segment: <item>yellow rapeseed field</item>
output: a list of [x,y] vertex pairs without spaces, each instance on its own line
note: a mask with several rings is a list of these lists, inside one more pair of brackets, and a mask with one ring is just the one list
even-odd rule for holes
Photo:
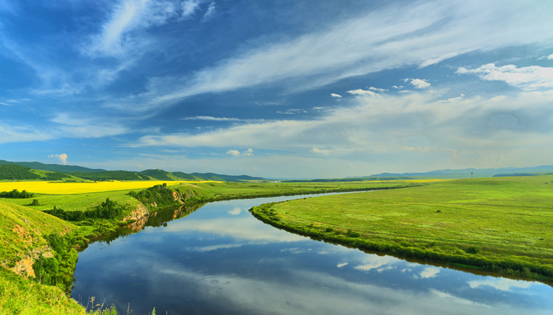
[[[72,194],[87,193],[111,191],[137,189],[145,188],[165,183],[169,186],[173,185],[177,185],[181,182],[161,181],[134,181],[122,182],[118,181],[108,182],[69,183],[61,183],[38,181],[31,181],[27,182],[0,182],[0,191],[10,191],[14,189],[20,190],[25,190],[33,193],[54,194]],[[196,183],[194,182],[185,182],[188,183]]]

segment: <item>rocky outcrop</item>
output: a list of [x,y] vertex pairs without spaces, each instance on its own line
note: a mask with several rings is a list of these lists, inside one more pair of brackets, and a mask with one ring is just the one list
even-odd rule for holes
[[183,204],[185,203],[181,200],[181,196],[179,196],[179,194],[177,192],[173,192],[173,196],[174,200],[180,202],[178,203]]
[[147,209],[143,204],[139,203],[136,209],[132,211],[130,215],[126,216],[123,220],[123,222],[129,221],[131,220],[140,221],[149,216],[150,214]]
[[5,261],[2,261],[2,266],[7,269],[13,272],[26,278],[29,276],[35,277],[35,273],[33,267],[34,262],[42,256],[46,258],[50,258],[54,257],[49,246],[47,245],[43,245],[32,250],[24,255],[20,260],[16,262],[14,267],[9,268],[8,265],[9,263]]

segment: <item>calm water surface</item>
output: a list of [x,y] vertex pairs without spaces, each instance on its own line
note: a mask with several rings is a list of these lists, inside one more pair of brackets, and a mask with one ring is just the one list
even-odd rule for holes
[[146,227],[139,233],[117,238],[109,243],[103,242],[92,243],[80,256],[76,269],[76,282],[72,297],[86,305],[87,298],[93,296],[107,304],[115,304],[121,313],[125,314],[129,304],[133,314],[148,314],[155,306],[157,314],[292,314],[553,314],[553,287],[540,283],[477,275],[445,268],[409,262],[389,256],[379,256],[340,246],[316,241],[271,227],[255,219],[247,210],[262,203],[306,197],[300,196],[228,201],[208,204],[186,216],[163,225],[163,218],[152,218],[150,223],[160,227]]

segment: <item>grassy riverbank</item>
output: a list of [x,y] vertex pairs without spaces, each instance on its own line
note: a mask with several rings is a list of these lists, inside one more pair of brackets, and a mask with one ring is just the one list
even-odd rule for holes
[[251,210],[259,219],[278,227],[301,234],[369,250],[381,251],[402,257],[409,257],[492,271],[542,280],[553,280],[553,176],[487,178],[449,181],[421,187],[329,196],[297,200],[255,207]]
[[[130,191],[138,192],[143,188],[152,186],[160,183],[150,181],[143,182],[89,183],[70,183],[24,182],[2,183],[3,191],[26,190],[34,194],[32,198],[0,198],[0,261],[3,261],[0,276],[0,314],[85,314],[85,309],[63,293],[67,288],[68,272],[72,273],[76,259],[76,250],[69,247],[80,247],[85,237],[94,238],[114,232],[121,224],[122,219],[141,206],[138,200],[129,195]],[[426,184],[426,181],[389,181],[314,183],[243,183],[206,181],[204,182],[169,182],[167,188],[179,192],[187,206],[185,212],[206,202],[223,200],[345,191],[407,187]],[[111,219],[88,218],[82,221],[64,221],[43,212],[54,208],[61,209],[66,212],[94,210],[104,202],[107,198],[124,207],[123,211]],[[34,270],[38,265],[33,263],[44,258],[56,259],[56,273],[51,275],[44,273],[46,269],[40,267],[40,273],[52,279],[59,287],[37,283]],[[146,205],[150,212],[156,211],[167,204],[179,204],[179,200],[172,200],[172,194],[165,194],[165,201],[158,206],[146,198]],[[57,252],[53,247],[59,240],[51,235],[58,236],[65,235],[61,246]],[[26,272],[19,272],[16,267],[26,268]],[[11,272],[18,271],[19,275]]]

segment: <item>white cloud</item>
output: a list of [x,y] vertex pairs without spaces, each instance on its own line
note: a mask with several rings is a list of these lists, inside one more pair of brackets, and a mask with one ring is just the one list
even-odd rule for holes
[[449,303],[453,302],[455,305],[456,303],[458,308],[460,304],[461,305],[466,305],[475,306],[479,308],[478,314],[479,313],[486,313],[482,311],[485,310],[490,311],[491,307],[488,305],[483,304],[466,299],[457,297],[447,293],[433,289],[430,289],[430,292],[434,295],[438,297],[442,300],[441,303]]
[[86,138],[101,138],[101,137],[118,135],[128,133],[130,129],[116,122],[110,122],[105,119],[95,118],[75,118],[66,113],[60,113],[50,120],[50,121],[60,125],[55,127],[52,132],[57,137]]
[[471,0],[467,1],[427,2],[414,2],[401,7],[392,5],[328,27],[284,42],[258,42],[259,46],[248,50],[240,50],[240,54],[222,61],[213,66],[182,77],[151,78],[149,91],[139,95],[143,104],[140,108],[144,110],[173,104],[180,99],[202,93],[219,92],[270,83],[283,85],[291,91],[298,91],[316,88],[349,77],[412,65],[426,66],[463,53],[479,50],[492,50],[501,48],[548,42],[553,38],[553,33],[546,31],[553,28],[553,21],[545,12],[551,12],[553,4],[536,1],[522,3],[513,0],[509,5]]
[[5,102],[0,102],[0,105],[9,106],[14,106],[12,104],[4,103]]
[[186,117],[181,119],[184,120],[197,120],[216,121],[242,121],[241,119],[235,118],[218,117],[206,116],[195,116],[193,117]]
[[[198,295],[208,297],[212,300],[225,301],[229,310],[256,309],[258,313],[283,314],[318,314],[322,315],[339,314],[407,314],[411,315],[442,314],[467,315],[472,314],[503,314],[508,315],[525,313],[525,307],[511,304],[488,302],[487,298],[481,303],[432,289],[419,291],[391,288],[354,280],[348,280],[321,272],[311,272],[300,267],[291,271],[289,277],[295,281],[283,281],[274,277],[256,278],[240,274],[215,274],[192,270],[184,264],[172,264],[163,259],[153,260],[152,270],[156,279],[164,279],[171,278],[179,287],[194,287]],[[164,290],[162,281],[149,281],[142,286],[150,292],[164,292],[166,296],[178,298],[174,290]],[[546,306],[532,308],[532,314],[541,315],[550,313]],[[145,251],[141,255],[154,258],[157,253]]]
[[514,65],[509,65],[498,67],[491,63],[472,70],[468,70],[462,67],[458,68],[457,73],[462,74],[477,74],[481,79],[491,81],[503,81],[510,85],[526,90],[533,90],[541,88],[553,88],[553,68],[534,66],[524,67],[518,68]]
[[196,11],[199,7],[199,2],[194,0],[187,0],[182,3],[182,18],[188,18],[192,16]]
[[341,268],[349,264],[346,262],[343,263],[340,263],[336,266],[339,268]]
[[226,152],[227,155],[236,156],[234,157],[241,156],[253,156],[253,149],[250,148],[245,151],[241,153],[237,150],[230,150]]
[[338,94],[334,93],[329,94],[333,97],[337,98],[341,98],[342,96]]
[[388,91],[388,89],[379,88],[373,87],[369,87],[369,90],[383,92]]
[[415,87],[417,89],[424,89],[429,88],[431,84],[422,79],[411,79],[411,81],[409,83]]
[[420,273],[420,277],[424,279],[431,278],[435,277],[440,271],[440,269],[435,267],[427,267]]
[[240,156],[240,152],[236,150],[230,150],[226,152],[227,155],[238,156]]
[[529,288],[534,285],[544,285],[536,282],[531,282],[519,280],[514,280],[503,278],[497,279],[490,279],[469,281],[468,283],[472,289],[477,288],[481,286],[489,286],[502,291],[510,291],[511,288],[520,288],[525,289]]
[[404,87],[402,86],[398,86],[394,85],[393,88],[398,89],[400,89]]
[[64,153],[59,155],[58,154],[52,155],[48,155],[49,158],[56,158],[60,160],[65,166],[67,164],[67,160],[68,158],[67,154]]
[[358,270],[365,271],[369,271],[373,269],[377,269],[383,266],[388,266],[395,263],[399,262],[400,260],[394,257],[388,256],[381,256],[371,255],[364,259],[363,264],[353,267]]
[[277,229],[267,229],[257,221],[250,218],[243,218],[239,216],[231,218],[223,218],[208,220],[193,220],[193,219],[177,222],[165,228],[165,231],[173,233],[189,233],[197,231],[217,235],[224,235],[239,240],[244,240],[255,243],[264,242],[294,242],[307,240],[301,236],[281,231]]
[[302,113],[307,113],[307,111],[302,109],[289,109],[285,111],[277,111],[277,113],[282,114],[288,115],[292,115]]
[[369,90],[356,89],[354,90],[346,91],[349,93],[353,95],[366,96],[374,96],[380,95],[374,92]]
[[38,130],[32,126],[16,126],[4,124],[0,120],[0,144],[8,143],[23,142],[41,141],[48,140],[55,138],[55,137],[51,132]]
[[232,215],[238,215],[242,212],[241,208],[237,207],[236,206],[233,210],[229,210],[228,213]]
[[83,53],[90,56],[103,55],[116,56],[125,57],[127,52],[139,49],[144,49],[149,40],[140,35],[134,36],[130,33],[134,31],[165,24],[171,19],[176,17],[180,14],[173,3],[168,1],[142,0],[125,0],[118,3],[114,8],[108,21],[102,27],[100,34],[95,35],[91,40],[90,44],[83,48]]
[[[361,172],[369,172],[377,160],[379,169],[395,170],[400,161],[408,158],[424,169],[449,168],[453,166],[482,168],[549,164],[548,156],[553,153],[550,143],[553,132],[553,112],[550,107],[553,100],[553,91],[522,92],[517,95],[488,98],[478,96],[444,99],[440,96],[447,92],[429,89],[422,92],[414,92],[406,94],[382,95],[378,98],[355,98],[345,107],[329,109],[316,119],[306,120],[285,120],[243,124],[195,134],[181,133],[143,136],[134,146],[215,147],[243,147],[255,149],[277,150],[297,155],[296,167],[292,173],[296,176],[316,165],[323,166],[312,153],[324,154],[332,152],[332,159],[327,159],[324,168],[331,160],[338,165],[347,166],[353,160],[366,160],[367,164],[355,162],[355,171],[338,166],[346,174],[357,175]],[[291,162],[280,155],[271,161],[282,167],[291,167]],[[257,166],[267,163],[270,158],[256,159]],[[478,158],[473,154],[478,151]]]
[[546,58],[550,60],[553,59],[553,54],[550,55]]
[[328,155],[334,151],[332,150],[323,150],[325,149],[312,148],[312,152],[315,153],[324,155]]
[[213,16],[215,13],[216,7],[217,7],[215,2],[211,2],[207,10],[202,19],[204,21],[206,21],[213,17]]

